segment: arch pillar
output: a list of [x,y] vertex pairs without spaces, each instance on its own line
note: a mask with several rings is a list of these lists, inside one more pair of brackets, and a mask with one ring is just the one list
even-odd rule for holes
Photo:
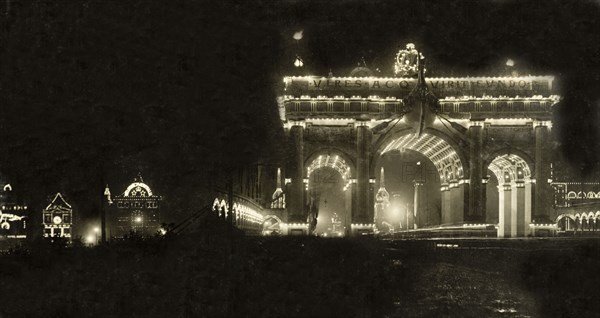
[[525,185],[523,181],[516,181],[511,183],[511,237],[519,237],[526,236],[525,211]]
[[551,218],[550,214],[551,208],[551,187],[548,181],[550,177],[550,161],[548,140],[549,130],[546,122],[536,122],[534,127],[535,131],[535,174],[536,184],[535,182],[534,220],[543,223],[549,223]]
[[455,224],[459,224],[465,222],[465,202],[468,195],[467,183],[462,180],[461,182],[454,180],[446,184],[443,184],[441,188],[441,202],[442,224],[448,225]]
[[524,219],[525,227],[524,236],[535,235],[535,234],[530,226],[532,222],[532,201],[533,187],[532,180],[527,180],[527,178],[524,182],[524,214]]
[[499,216],[498,237],[523,237],[527,236],[531,233],[529,226],[531,222],[531,181],[516,180],[510,183],[505,183],[498,186],[499,194]]
[[291,179],[290,192],[288,211],[288,223],[306,223],[306,217],[304,211],[304,196],[305,188],[303,180],[304,170],[304,127],[300,125],[295,125],[290,128],[290,141],[291,146],[290,153],[290,175]]
[[469,128],[469,138],[470,142],[469,155],[469,200],[466,219],[471,222],[483,223],[486,219],[484,193],[485,195],[485,186],[482,181],[483,177],[483,161],[481,156],[483,140],[483,122],[473,122]]
[[420,211],[421,195],[422,197],[421,191],[421,187],[423,186],[424,182],[421,180],[413,180],[414,190],[414,200],[413,204],[414,212],[413,210],[414,222],[414,229],[417,229],[418,227],[419,222],[422,218]]
[[459,224],[464,222],[465,218],[465,195],[468,195],[467,183],[464,182],[452,181],[450,183],[450,191],[451,209],[450,213],[452,217],[452,224]]
[[371,205],[369,204],[370,198],[370,178],[369,174],[370,160],[370,149],[372,137],[372,133],[368,126],[362,125],[356,126],[356,147],[357,151],[356,170],[356,209],[353,215],[352,223],[361,224],[368,224],[373,223],[373,213]]
[[441,223],[444,224],[450,224],[453,222],[451,213],[449,213],[450,209],[451,199],[451,193],[449,188],[449,184],[445,183],[441,185],[441,210],[442,218]]
[[512,232],[511,227],[512,204],[511,203],[512,199],[511,188],[510,184],[502,184],[498,186],[499,196],[499,222],[497,236],[501,238],[510,237]]

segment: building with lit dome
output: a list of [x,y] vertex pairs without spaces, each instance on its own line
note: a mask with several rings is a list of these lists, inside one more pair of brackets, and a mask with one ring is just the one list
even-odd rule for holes
[[109,226],[109,231],[108,235],[112,237],[123,237],[131,233],[135,233],[144,236],[150,236],[156,233],[160,228],[160,202],[163,197],[155,195],[151,189],[143,180],[139,175],[125,190],[122,194],[115,197],[112,207],[107,215]]

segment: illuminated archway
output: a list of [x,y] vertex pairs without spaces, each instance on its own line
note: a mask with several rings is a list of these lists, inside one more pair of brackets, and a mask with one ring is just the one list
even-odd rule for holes
[[282,221],[278,216],[274,215],[268,215],[264,217],[264,221],[262,223],[262,235],[269,236],[277,236],[282,234],[283,232],[283,223]]
[[[438,131],[431,129],[426,131],[420,136],[411,132],[403,135],[391,137],[382,144],[380,153],[380,159],[386,154],[391,152],[398,151],[403,154],[408,150],[418,153],[430,161],[433,165],[439,176],[440,188],[440,202],[438,207],[439,211],[438,218],[441,225],[461,224],[464,220],[465,210],[465,183],[469,183],[464,174],[464,159],[457,147],[449,137]],[[419,214],[423,215],[420,211],[419,204],[413,204],[412,213],[415,220],[419,220]],[[414,196],[414,202],[420,202],[420,194]],[[423,183],[414,187],[420,186],[422,189]]]
[[[327,232],[334,232],[338,233],[339,227],[348,228],[350,223],[352,204],[351,204],[353,192],[352,185],[357,181],[352,176],[353,170],[348,159],[344,154],[337,152],[330,152],[327,154],[320,154],[311,156],[312,160],[306,165],[306,170],[305,189],[307,192],[305,205],[308,212],[309,233],[322,234],[327,235]],[[323,178],[328,178],[330,184],[326,186],[323,185]],[[341,182],[341,186],[339,189],[334,185]],[[325,226],[331,222],[331,228]],[[339,217],[343,212],[343,217]]]
[[321,168],[329,167],[335,170],[340,173],[344,181],[348,181],[351,176],[351,169],[349,165],[345,159],[341,155],[337,154],[334,155],[329,154],[325,155],[320,155],[311,161],[311,162],[307,167],[307,178],[310,179],[311,174],[315,171]]
[[382,148],[381,155],[393,150],[403,151],[407,149],[416,151],[422,154],[430,160],[436,167],[440,176],[440,182],[446,183],[464,178],[464,170],[462,161],[459,155],[449,142],[439,136],[429,133],[424,133],[420,137],[414,133],[410,133],[390,141]]
[[573,231],[575,226],[575,218],[571,215],[565,214],[561,214],[563,215],[558,216],[556,223],[558,228],[560,232],[566,232]]
[[488,169],[493,173],[497,180],[498,184],[498,237],[520,237],[529,235],[529,226],[531,222],[532,194],[532,189],[531,170],[528,163],[520,156],[515,154],[505,154],[495,157],[489,164]]

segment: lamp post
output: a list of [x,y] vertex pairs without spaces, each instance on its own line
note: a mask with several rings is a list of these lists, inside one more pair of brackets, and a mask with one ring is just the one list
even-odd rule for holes
[[414,188],[414,203],[413,226],[416,230],[417,226],[417,215],[419,215],[421,191],[420,190],[421,186],[425,183],[422,179],[422,170],[421,161],[418,161],[416,164],[419,171],[419,179],[417,179],[413,180]]
[[405,230],[408,234],[409,226],[409,205],[410,204],[406,203],[406,214],[405,212],[406,218],[406,230]]

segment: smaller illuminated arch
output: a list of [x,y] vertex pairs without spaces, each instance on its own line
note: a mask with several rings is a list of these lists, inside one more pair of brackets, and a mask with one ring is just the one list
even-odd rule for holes
[[220,209],[220,202],[218,198],[215,198],[214,202],[213,203],[213,211]]
[[526,161],[519,156],[514,154],[508,154],[506,155],[498,156],[490,163],[489,168],[494,174],[498,180],[498,184],[502,184],[509,183],[516,181],[520,181],[529,180],[531,177],[531,171]]
[[558,223],[564,218],[568,218],[572,220],[573,221],[575,221],[575,219],[572,215],[566,214],[562,214],[557,217],[556,223]]
[[306,169],[307,169],[307,178],[310,178],[311,173],[317,170],[324,167],[329,167],[334,169],[339,172],[345,182],[351,177],[351,169],[347,162],[339,155],[331,155],[320,155],[311,162]]
[[277,216],[275,215],[266,215],[262,223],[262,234],[265,235],[271,235],[275,234],[277,235],[282,234],[282,229],[283,223],[281,219]]
[[567,195],[567,199],[576,199],[577,197],[577,193],[574,191],[569,191]]
[[590,219],[593,219],[594,217],[594,213],[593,212],[589,212],[587,216],[589,220]]

